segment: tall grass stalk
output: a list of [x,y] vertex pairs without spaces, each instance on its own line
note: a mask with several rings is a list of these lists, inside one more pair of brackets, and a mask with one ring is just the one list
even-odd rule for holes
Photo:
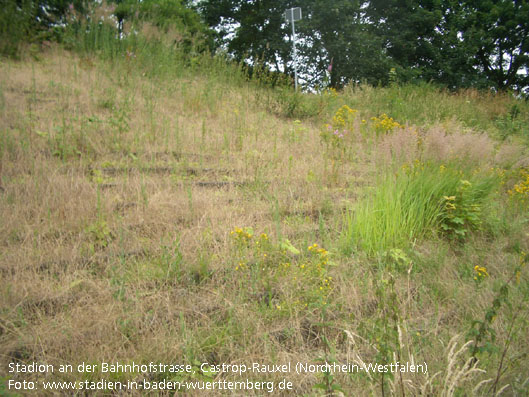
[[371,255],[393,248],[405,248],[415,241],[435,232],[443,218],[445,210],[443,198],[460,194],[461,180],[468,179],[472,181],[470,190],[466,194],[467,204],[483,205],[498,182],[494,176],[470,175],[452,168],[441,167],[434,165],[421,164],[411,170],[383,174],[376,183],[375,191],[368,193],[366,197],[346,213],[341,243],[343,251],[350,255],[355,247],[362,249]]

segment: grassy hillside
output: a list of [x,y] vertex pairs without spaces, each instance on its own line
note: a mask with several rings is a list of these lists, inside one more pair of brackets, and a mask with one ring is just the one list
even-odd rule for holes
[[[19,62],[0,61],[0,363],[0,394],[25,393],[8,388],[8,380],[57,381],[174,381],[213,380],[274,382],[274,395],[282,378],[292,382],[292,395],[411,395],[524,395],[529,391],[528,270],[529,149],[529,105],[506,94],[488,95],[473,91],[449,93],[430,86],[350,87],[341,93],[297,94],[284,87],[268,88],[255,79],[249,81],[235,65],[201,56],[183,59],[161,50],[150,51],[139,46],[109,51],[73,53],[57,48]],[[427,373],[361,371],[295,373],[296,362],[316,364],[324,362],[354,365],[427,364]],[[101,362],[189,364],[195,373],[102,372]],[[292,364],[291,372],[211,372],[200,364]],[[55,373],[9,373],[9,363],[53,364]],[[57,372],[60,364],[100,364],[94,372]],[[269,395],[263,390],[238,391],[234,395]],[[210,395],[225,395],[231,392],[215,390]]]

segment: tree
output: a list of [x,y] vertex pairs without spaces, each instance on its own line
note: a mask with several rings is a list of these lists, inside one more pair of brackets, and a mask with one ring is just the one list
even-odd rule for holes
[[[312,85],[321,84],[328,79],[331,86],[339,87],[350,81],[366,81],[372,84],[387,83],[389,68],[396,68],[400,81],[424,80],[439,83],[451,88],[468,87],[522,88],[528,86],[529,52],[529,0],[306,0],[302,3],[303,19],[296,23],[299,42],[301,75]],[[239,61],[248,58],[257,58],[266,64],[289,73],[292,65],[290,29],[284,22],[283,11],[297,4],[289,0],[202,0],[200,7],[207,24],[217,29],[219,42]]]
[[291,47],[286,39],[290,33],[283,16],[285,10],[291,6],[292,0],[256,0],[252,1],[234,0],[209,0],[200,2],[199,8],[207,24],[217,29],[217,45],[224,48],[239,61],[250,59],[256,60],[268,66],[272,66],[277,70],[286,72],[290,70],[288,62],[291,58]]
[[[297,43],[301,60],[298,65],[304,79],[312,85],[321,84],[327,79],[327,69],[332,62],[329,85],[337,87],[344,85],[349,80],[359,81],[366,80],[372,83],[377,83],[386,79],[389,70],[387,58],[379,40],[373,36],[371,26],[365,23],[359,1],[335,0],[309,0],[302,3],[303,20],[296,22]],[[256,0],[252,1],[230,0],[205,0],[200,3],[200,9],[208,25],[216,28],[218,32],[218,43],[238,60],[255,59],[277,70],[292,74],[293,67],[291,33],[290,25],[286,23],[284,13],[287,9],[296,6],[296,2],[288,0]]]
[[340,87],[349,82],[356,82],[365,81],[374,85],[387,82],[391,63],[387,55],[382,41],[374,33],[373,25],[369,24],[360,1],[340,0],[309,0],[304,3],[305,17],[299,24],[300,30],[301,52],[305,59],[304,65],[305,74],[312,84],[320,83],[326,79],[326,72],[330,74],[329,84],[333,87]]
[[367,12],[372,22],[377,28],[378,35],[384,39],[389,55],[409,77],[438,82],[453,88],[474,86],[479,87],[494,87],[498,89],[517,88],[528,85],[527,73],[523,74],[518,73],[528,67],[529,3],[525,0],[370,0]]
[[434,28],[434,33],[432,37],[432,54],[430,63],[425,71],[425,79],[439,83],[453,89],[465,87],[474,87],[486,85],[486,78],[476,71],[473,60],[475,54],[473,48],[467,41],[463,41],[460,29],[465,18],[465,14],[459,0],[444,0],[441,6],[443,17]]
[[0,54],[6,56],[13,57],[17,56],[20,43],[25,41],[28,39],[34,23],[34,11],[30,2],[24,2],[18,5],[16,1],[8,1],[4,6],[0,8]]
[[400,76],[406,79],[418,78],[425,79],[435,77],[438,72],[436,62],[439,55],[439,49],[435,46],[441,44],[439,38],[442,34],[436,28],[443,19],[443,12],[440,0],[371,0],[366,7],[366,14],[377,35],[383,42],[388,54],[403,72]]
[[87,0],[6,0],[0,8],[0,54],[16,57],[21,43],[36,42],[54,38],[54,29],[64,25],[66,21],[66,17],[73,7],[77,10],[82,12],[86,9]]
[[467,0],[460,3],[464,17],[461,21],[460,30],[463,43],[467,44],[470,48],[471,53],[475,55],[473,64],[478,72],[483,73],[487,78],[490,85],[501,90],[509,88],[521,89],[529,85],[529,2],[525,0],[489,0],[485,1]]

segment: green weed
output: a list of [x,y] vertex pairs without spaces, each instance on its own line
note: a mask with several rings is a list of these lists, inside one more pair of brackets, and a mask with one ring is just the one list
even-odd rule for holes
[[96,252],[104,249],[115,239],[115,235],[110,229],[106,221],[102,219],[98,219],[97,221],[91,224],[86,228],[86,232],[88,236],[88,243],[87,247],[88,251],[92,254]]

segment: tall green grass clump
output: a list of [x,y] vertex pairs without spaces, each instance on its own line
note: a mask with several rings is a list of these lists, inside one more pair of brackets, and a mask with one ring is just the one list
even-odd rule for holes
[[406,248],[416,241],[427,237],[436,235],[461,241],[465,239],[470,231],[483,229],[484,209],[492,205],[493,192],[499,185],[499,178],[492,173],[484,173],[461,170],[451,166],[428,164],[417,161],[412,165],[405,164],[398,173],[386,172],[377,180],[374,190],[367,193],[365,197],[346,213],[341,242],[344,253],[350,254],[356,249],[360,249],[370,255],[396,248]]

